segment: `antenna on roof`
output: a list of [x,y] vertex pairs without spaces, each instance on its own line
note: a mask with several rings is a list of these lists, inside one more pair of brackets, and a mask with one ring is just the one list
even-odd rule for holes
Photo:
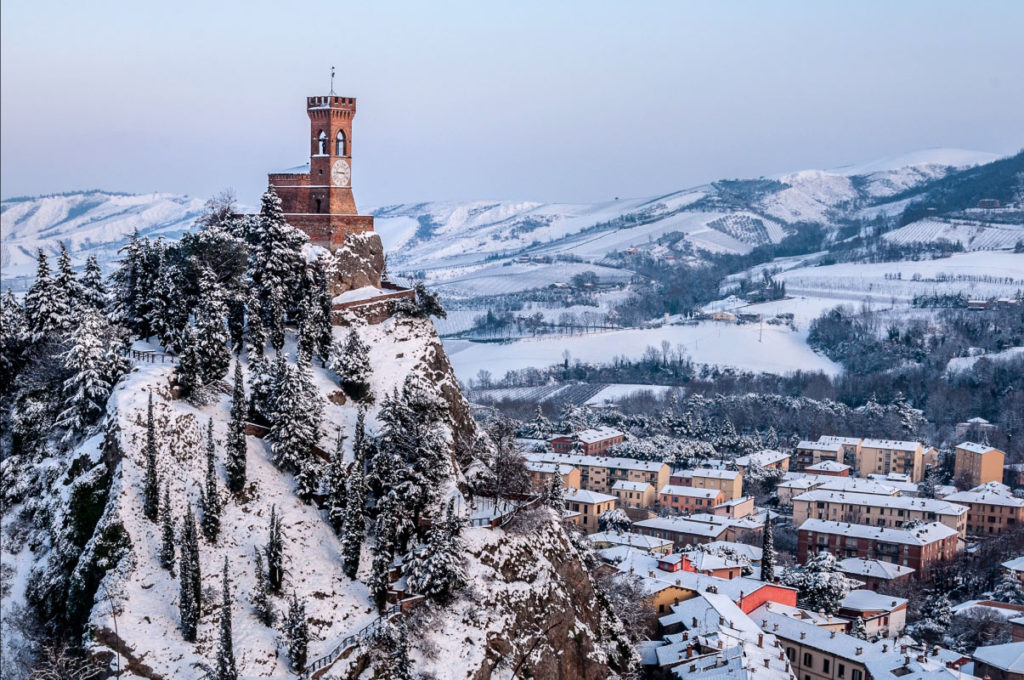
[[335,67],[332,65],[330,74],[331,78],[331,83],[329,95],[335,95],[334,86],[335,71]]

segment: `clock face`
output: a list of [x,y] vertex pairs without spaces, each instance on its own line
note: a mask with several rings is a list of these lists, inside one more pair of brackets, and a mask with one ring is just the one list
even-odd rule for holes
[[351,173],[349,164],[346,160],[339,159],[334,162],[331,171],[331,177],[332,185],[345,187],[349,185]]

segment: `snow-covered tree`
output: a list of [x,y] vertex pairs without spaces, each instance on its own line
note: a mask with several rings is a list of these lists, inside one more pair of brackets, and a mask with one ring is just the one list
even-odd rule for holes
[[299,475],[299,492],[307,501],[316,489],[317,475],[317,466],[310,451],[319,438],[319,426],[323,416],[323,404],[313,380],[307,356],[301,354],[295,367],[290,366],[282,355],[275,362],[275,381],[271,427],[268,436],[276,462],[284,469]]
[[380,680],[411,680],[415,677],[408,649],[408,635],[400,618],[395,622],[385,619],[373,634],[371,641],[374,677]]
[[150,329],[162,346],[171,352],[180,353],[184,345],[184,330],[188,325],[190,312],[188,299],[182,287],[183,272],[177,265],[168,260],[166,250],[159,252],[159,262],[152,287],[148,292],[147,316]]
[[364,508],[366,501],[366,493],[364,473],[364,447],[365,443],[364,424],[364,413],[361,409],[358,415],[353,446],[354,461],[347,475],[346,484],[347,499],[345,504],[344,533],[342,540],[342,548],[343,570],[349,578],[354,579],[357,575],[365,529],[364,524]]
[[227,309],[223,291],[217,282],[214,273],[206,267],[200,272],[199,287],[200,294],[195,315],[195,344],[200,364],[200,373],[204,384],[210,384],[221,379],[226,375],[230,365],[231,357],[227,327]]
[[256,418],[269,423],[273,412],[273,405],[275,385],[275,371],[278,364],[261,354],[253,354],[250,350],[249,357],[249,410]]
[[25,296],[24,307],[27,333],[29,342],[36,343],[58,337],[68,324],[67,311],[61,304],[62,296],[57,293],[55,281],[52,277],[46,256],[42,249],[38,249],[36,277]]
[[297,340],[297,351],[305,353],[312,356],[316,350],[318,333],[316,316],[317,310],[308,294],[299,302],[298,323],[296,334]]
[[246,313],[247,323],[246,327],[248,342],[247,352],[250,362],[254,361],[256,357],[263,357],[267,338],[261,315],[258,301],[252,299],[246,303],[247,315]]
[[574,433],[590,427],[590,421],[591,415],[588,409],[574,404],[570,401],[566,401],[559,416],[559,428],[561,432],[568,433]]
[[284,217],[281,201],[272,188],[268,187],[261,199],[261,208],[257,227],[248,230],[250,245],[249,275],[252,289],[258,301],[265,327],[269,329],[272,342],[277,350],[283,347],[283,333],[284,317],[295,300],[294,295],[302,290],[306,270],[300,249],[309,241],[303,233],[288,225]]
[[333,335],[332,313],[333,301],[327,282],[327,275],[322,261],[319,257],[311,263],[311,272],[314,310],[316,310],[316,321],[314,325],[317,330],[315,353],[325,366],[330,354]]
[[369,385],[368,381],[370,373],[369,348],[359,337],[358,333],[353,328],[349,333],[344,343],[336,342],[332,345],[331,354],[328,366],[331,371],[338,375],[341,386],[347,395],[354,400],[363,400],[369,393]]
[[391,582],[390,576],[391,566],[395,553],[398,529],[396,513],[398,504],[393,493],[387,493],[378,503],[378,513],[375,526],[375,542],[371,567],[371,574],[367,586],[378,611],[383,612]]
[[773,526],[770,517],[766,517],[763,531],[762,542],[761,581],[770,582],[774,581],[775,575],[775,568],[776,554],[774,546]]
[[1004,602],[1016,605],[1024,605],[1024,589],[1019,578],[1015,572],[1007,570],[1002,575],[993,592],[993,599],[1000,602]]
[[178,364],[175,371],[175,382],[184,397],[197,395],[204,385],[202,362],[197,343],[197,334],[194,326],[187,326],[183,329],[181,343],[182,347]]
[[815,611],[823,611],[827,614],[834,615],[838,613],[842,601],[851,589],[851,583],[839,570],[834,556],[827,551],[821,551],[809,559],[803,568],[786,570],[781,578],[782,583],[797,588],[799,592],[798,606]]
[[620,508],[613,508],[601,514],[598,519],[600,531],[606,531],[617,532],[628,531],[632,523],[625,511]]
[[0,395],[6,393],[20,369],[23,362],[23,353],[27,344],[25,315],[23,306],[14,295],[9,286],[0,305]]
[[337,535],[343,535],[347,509],[348,490],[347,485],[347,471],[344,459],[344,445],[345,437],[341,429],[339,429],[334,450],[328,468],[325,484],[327,497],[326,502],[328,519]]
[[153,414],[153,406],[152,393],[148,395],[147,418],[146,443],[145,457],[146,465],[143,494],[143,510],[146,517],[152,521],[156,522],[158,518],[159,502],[159,483],[157,473],[156,460],[157,456],[155,424]]
[[560,472],[556,469],[555,473],[551,475],[551,477],[547,491],[546,500],[547,505],[560,517],[564,514],[566,509],[565,498],[565,487]]
[[305,603],[297,597],[294,590],[290,601],[283,631],[287,640],[287,653],[293,670],[300,674],[304,673],[307,657],[309,637],[308,622],[306,618]]
[[252,598],[252,604],[257,617],[263,624],[269,626],[273,625],[275,614],[270,599],[268,578],[263,565],[263,557],[260,549],[254,549],[255,567],[254,575],[255,581]]
[[441,304],[437,295],[427,289],[425,285],[421,283],[417,283],[414,288],[415,299],[419,315],[425,318],[433,316],[442,319],[447,317],[446,312]]
[[57,296],[56,303],[62,311],[64,332],[70,331],[76,325],[77,317],[83,306],[83,294],[81,285],[72,267],[70,256],[64,243],[61,241],[57,271],[54,281],[54,291]]
[[444,522],[434,521],[428,534],[426,547],[414,554],[407,576],[407,584],[411,591],[423,595],[429,599],[443,604],[447,603],[467,582],[465,567],[465,548],[459,536],[462,526],[461,519],[455,513],[453,504],[449,504]]
[[95,255],[89,255],[86,261],[81,282],[81,292],[83,304],[101,312],[105,310],[107,303],[107,291],[101,268]]
[[193,515],[190,508],[186,513],[183,525],[179,567],[179,606],[183,639],[189,642],[195,642],[201,610],[201,575],[199,569],[198,540],[197,531]]
[[527,434],[529,437],[537,439],[544,439],[553,431],[553,427],[550,421],[544,414],[541,405],[537,404],[534,418],[531,422],[530,428]]
[[953,618],[952,607],[950,600],[944,591],[937,589],[927,595],[921,609],[921,618],[911,626],[910,634],[916,638],[928,644],[933,644],[939,642],[948,629]]
[[283,540],[281,524],[281,519],[276,510],[276,506],[272,506],[270,519],[268,540],[264,548],[267,564],[267,582],[272,592],[279,593],[283,583],[284,570],[283,563]]
[[205,453],[206,467],[205,479],[200,499],[200,505],[202,513],[201,525],[204,536],[209,542],[215,542],[220,530],[220,521],[221,507],[217,483],[217,479],[215,467],[215,442],[213,434],[213,418],[208,421]]
[[81,315],[80,324],[71,332],[69,348],[62,357],[64,366],[72,375],[63,383],[62,402],[63,410],[59,415],[56,425],[65,430],[63,441],[70,442],[104,413],[106,402],[112,388],[105,378],[106,360],[105,350],[100,336],[102,320],[95,310],[87,309]]
[[216,680],[237,680],[238,675],[233,652],[231,604],[232,600],[228,570],[228,559],[225,555],[223,568],[221,612],[217,654]]
[[163,501],[161,509],[161,546],[159,556],[161,566],[169,570],[174,576],[175,548],[175,535],[173,518],[171,512],[169,493],[169,485],[165,483],[164,488]]
[[162,245],[153,246],[147,238],[140,238],[136,230],[130,238],[128,244],[120,249],[122,259],[112,275],[112,299],[111,320],[128,328],[139,337],[148,338],[153,334],[149,324],[149,294],[154,288]]
[[245,431],[246,427],[248,406],[245,393],[243,373],[240,361],[236,361],[235,366],[232,399],[226,444],[226,464],[227,486],[234,493],[240,493],[245,485],[247,476],[246,461],[247,448]]
[[862,617],[858,616],[854,622],[850,634],[854,637],[863,640],[867,640],[867,632],[865,623]]

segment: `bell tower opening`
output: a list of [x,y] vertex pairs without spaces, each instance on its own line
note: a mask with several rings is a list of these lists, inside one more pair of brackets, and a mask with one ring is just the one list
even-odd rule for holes
[[338,130],[336,137],[336,143],[335,156],[346,156],[346,137],[344,131]]
[[320,155],[321,156],[326,155],[326,147],[327,137],[326,133],[321,129],[317,138],[317,151],[316,155]]

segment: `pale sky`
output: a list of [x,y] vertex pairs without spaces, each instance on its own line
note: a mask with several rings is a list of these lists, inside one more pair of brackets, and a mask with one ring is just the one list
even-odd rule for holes
[[359,98],[354,131],[353,185],[360,207],[424,200],[511,199],[572,202],[658,194],[721,178],[763,176],[807,168],[828,168],[931,147],[953,147],[1012,154],[1024,145],[1024,1],[674,2],[189,2],[70,2],[5,0],[0,8],[0,191],[4,197],[94,188],[132,192],[164,191],[206,197],[231,186],[243,202],[253,205],[266,184],[266,172],[305,162],[308,153],[305,96],[328,93],[330,65],[338,67],[337,94]]

